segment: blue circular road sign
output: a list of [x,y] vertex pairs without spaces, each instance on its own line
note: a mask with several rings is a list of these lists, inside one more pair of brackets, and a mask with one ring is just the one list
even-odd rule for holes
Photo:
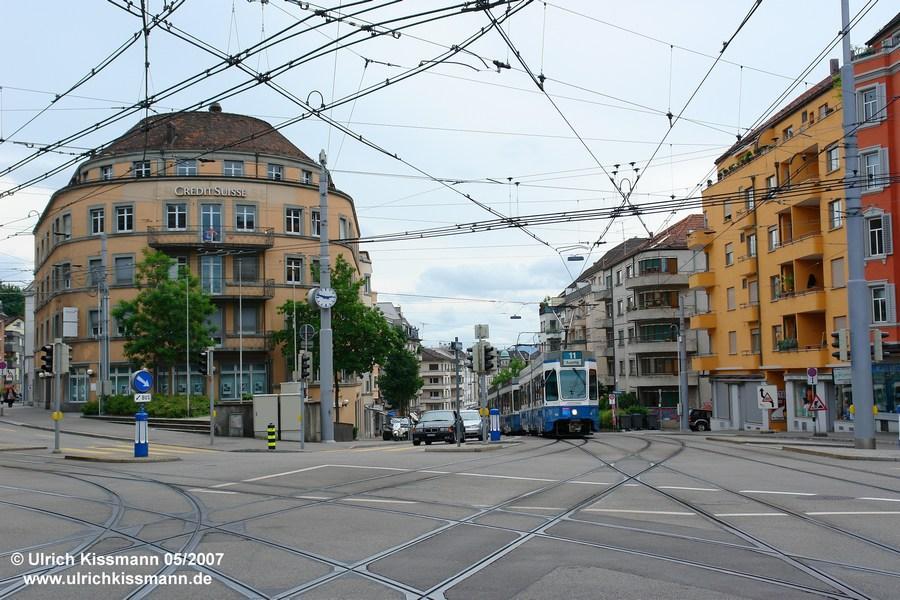
[[151,373],[145,370],[140,370],[133,373],[131,379],[131,385],[134,391],[140,393],[146,393],[151,390],[153,383],[153,377]]

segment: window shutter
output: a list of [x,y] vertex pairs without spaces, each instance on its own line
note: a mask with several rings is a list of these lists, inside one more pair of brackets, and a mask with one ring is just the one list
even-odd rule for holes
[[886,120],[887,116],[886,101],[886,89],[884,83],[880,83],[876,85],[876,92],[877,108],[878,112],[875,120],[881,121]]
[[895,284],[885,284],[885,290],[887,310],[887,323],[897,323],[896,312],[895,289]]
[[855,92],[856,104],[856,110],[857,120],[856,118],[857,125],[864,122],[863,96],[863,94],[858,91]]
[[879,174],[882,178],[880,187],[887,187],[891,182],[887,179],[890,175],[889,150],[888,148],[880,148],[879,167]]
[[892,233],[891,216],[889,213],[885,213],[882,217],[883,230],[884,248],[885,254],[888,255],[892,254],[893,250],[892,243]]
[[871,244],[870,237],[870,221],[867,217],[864,220],[864,245],[865,257],[867,258],[871,256],[870,245]]

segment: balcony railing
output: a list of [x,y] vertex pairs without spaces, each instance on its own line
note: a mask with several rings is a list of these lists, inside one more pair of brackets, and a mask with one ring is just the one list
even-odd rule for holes
[[147,229],[148,237],[147,242],[149,246],[158,248],[175,247],[228,248],[234,247],[249,248],[271,248],[274,244],[274,228],[260,228],[252,230],[245,230],[221,228],[171,230],[150,225]]
[[246,332],[241,335],[235,331],[229,331],[220,336],[221,344],[217,346],[217,350],[226,351],[271,351],[274,346],[271,331],[248,333]]

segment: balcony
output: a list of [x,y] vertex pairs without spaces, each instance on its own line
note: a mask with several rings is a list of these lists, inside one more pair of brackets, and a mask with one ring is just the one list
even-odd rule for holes
[[754,256],[745,255],[738,258],[734,268],[737,275],[741,277],[745,277],[756,273],[756,257]]
[[717,313],[713,312],[708,312],[690,316],[690,327],[693,329],[700,329],[711,330],[716,329],[717,323]]
[[687,237],[687,245],[690,250],[702,250],[710,246],[715,238],[715,231],[710,231],[699,230],[688,233]]
[[759,303],[754,304],[742,304],[738,312],[741,322],[755,322],[759,321]]
[[595,294],[597,299],[604,300],[608,300],[612,298],[612,292],[611,288],[596,288],[596,286],[593,290]]
[[703,288],[704,289],[715,287],[716,283],[715,273],[711,271],[705,271],[701,272],[696,272],[691,274],[688,280],[689,287],[695,289]]
[[650,387],[654,388],[663,387],[677,386],[679,382],[679,377],[677,373],[660,373],[658,374],[648,374],[632,375],[628,376],[628,385],[631,387]]
[[216,230],[169,230],[162,227],[147,227],[147,245],[154,248],[196,248],[211,249],[246,248],[267,249],[274,246],[274,230],[269,228],[250,231],[220,228]]
[[690,358],[693,370],[700,371],[711,371],[717,369],[719,363],[718,356],[714,354],[708,354],[704,355],[696,355]]
[[628,321],[653,320],[669,320],[678,318],[680,309],[676,307],[661,305],[656,306],[647,304],[643,306],[637,306],[629,307],[626,317]]
[[273,278],[264,280],[248,281],[219,280],[215,281],[204,280],[204,291],[210,294],[213,299],[269,299],[273,298],[274,282]]
[[595,323],[594,327],[602,329],[609,328],[613,327],[613,317],[602,316],[595,318]]
[[684,286],[688,285],[688,276],[686,273],[674,272],[665,272],[661,271],[655,272],[643,272],[626,279],[625,284],[625,289],[654,288],[664,286]]
[[608,344],[607,345],[603,345],[596,348],[597,355],[607,357],[613,357],[615,354],[615,346]]
[[780,350],[777,346],[771,354],[766,353],[766,360],[771,364],[763,365],[763,368],[789,368],[804,369],[810,367],[822,367],[835,361],[831,356],[831,349],[827,346],[818,346],[792,347],[793,344],[782,345]]
[[242,337],[236,331],[230,331],[225,333],[221,340],[221,344],[216,347],[216,351],[238,351],[243,350],[244,352],[253,351],[271,351],[274,346],[271,331],[251,333],[245,332]]
[[798,293],[789,292],[785,293],[773,300],[773,305],[779,314],[788,314],[812,312],[824,312],[827,304],[825,291],[821,288],[816,289],[808,290]]
[[788,241],[782,242],[774,252],[778,261],[811,259],[822,258],[824,245],[821,233],[815,232]]
[[[628,339],[628,344],[627,353],[632,354],[657,353],[674,353],[678,351],[678,344],[675,337],[673,328],[673,336],[655,337],[657,336],[646,337],[634,336]],[[687,338],[686,343],[687,352],[695,352],[697,347],[696,339],[691,336]]]

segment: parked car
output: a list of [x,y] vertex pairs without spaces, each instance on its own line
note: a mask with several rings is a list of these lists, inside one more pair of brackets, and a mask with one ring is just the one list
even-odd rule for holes
[[[384,441],[396,440],[405,438],[408,432],[410,424],[410,420],[405,417],[391,417],[390,419],[384,422],[382,436]],[[397,435],[402,432],[403,438],[397,437]]]
[[460,414],[463,420],[465,435],[465,439],[474,438],[480,440],[482,439],[481,424],[481,418],[477,410],[461,410]]
[[412,434],[413,444],[418,446],[424,441],[426,445],[430,445],[433,441],[444,441],[448,443],[455,443],[455,416],[453,411],[447,410],[433,410],[424,412],[421,417],[412,430]]
[[691,409],[689,413],[689,426],[692,431],[709,431],[710,427],[711,411],[702,409]]

